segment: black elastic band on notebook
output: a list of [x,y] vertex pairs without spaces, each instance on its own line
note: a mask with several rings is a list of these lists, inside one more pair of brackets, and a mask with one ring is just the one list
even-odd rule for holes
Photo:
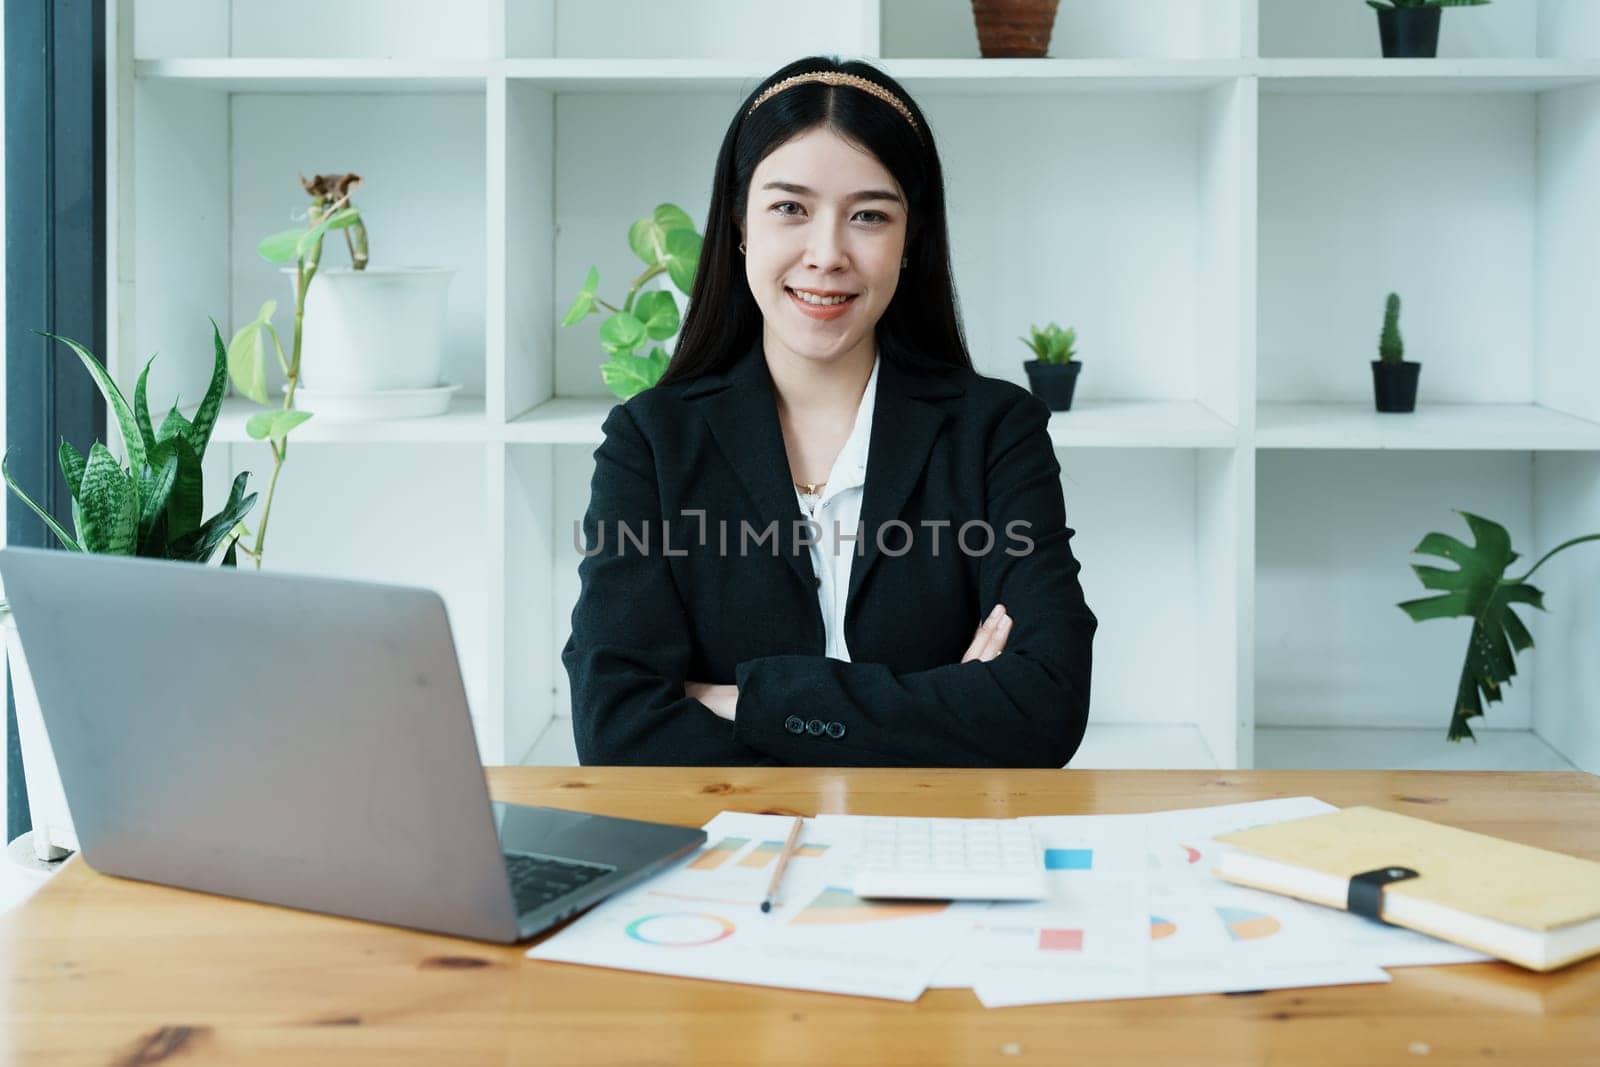
[[1380,915],[1384,885],[1418,877],[1418,872],[1410,868],[1395,866],[1368,871],[1351,877],[1347,893],[1347,911],[1390,926]]

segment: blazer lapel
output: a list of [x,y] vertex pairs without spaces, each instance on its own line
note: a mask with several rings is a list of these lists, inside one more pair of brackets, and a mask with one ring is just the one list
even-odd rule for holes
[[[702,415],[757,511],[756,536],[777,522],[777,549],[808,587],[814,589],[814,574],[808,550],[798,548],[793,525],[803,519],[795,494],[770,376],[758,336],[752,348],[730,368],[718,374],[703,376],[685,389],[685,398],[703,397]],[[763,547],[753,551],[771,551]]]
[[[803,520],[795,494],[771,380],[759,337],[740,360],[723,372],[702,377],[686,387],[685,398],[702,398],[702,412],[709,428],[757,510],[761,530],[777,521],[779,550],[808,588],[814,590],[814,574],[808,550],[797,546],[795,524]],[[963,395],[959,383],[948,377],[901,368],[881,356],[861,511],[862,536],[852,568],[846,603],[846,618],[854,611],[857,592],[880,555],[877,533],[884,524],[898,518],[921,475],[947,411],[936,400]],[[892,550],[904,543],[905,534],[891,530],[885,536]],[[927,536],[913,528],[915,536]]]
[[[852,563],[844,618],[854,618],[858,590],[880,556],[879,533],[884,524],[900,518],[907,500],[921,476],[941,426],[949,413],[935,400],[962,395],[963,390],[953,379],[906,369],[880,356],[879,377],[862,499],[860,554]],[[904,530],[888,530],[883,536],[890,548],[898,552],[908,541]],[[911,527],[911,536],[925,538],[928,532]]]

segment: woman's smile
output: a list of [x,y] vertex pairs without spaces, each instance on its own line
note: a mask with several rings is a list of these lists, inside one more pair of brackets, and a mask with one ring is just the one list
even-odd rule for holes
[[836,319],[845,314],[855,302],[858,294],[851,294],[842,297],[838,296],[820,297],[809,291],[802,291],[806,294],[801,296],[801,291],[784,287],[790,301],[802,314],[813,319],[826,321]]

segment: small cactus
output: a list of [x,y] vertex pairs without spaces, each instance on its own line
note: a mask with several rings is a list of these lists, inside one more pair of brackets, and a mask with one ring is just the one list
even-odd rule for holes
[[1404,347],[1398,327],[1398,321],[1400,309],[1400,299],[1397,293],[1390,292],[1387,297],[1383,327],[1379,347],[1379,353],[1382,360],[1387,363],[1399,363],[1403,361]]

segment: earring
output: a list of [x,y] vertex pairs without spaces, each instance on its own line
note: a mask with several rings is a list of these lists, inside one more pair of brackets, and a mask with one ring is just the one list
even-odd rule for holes
[[738,251],[742,254],[746,254],[745,242],[742,240],[738,246]]
[[902,257],[902,269],[906,269],[908,262],[908,257]]

